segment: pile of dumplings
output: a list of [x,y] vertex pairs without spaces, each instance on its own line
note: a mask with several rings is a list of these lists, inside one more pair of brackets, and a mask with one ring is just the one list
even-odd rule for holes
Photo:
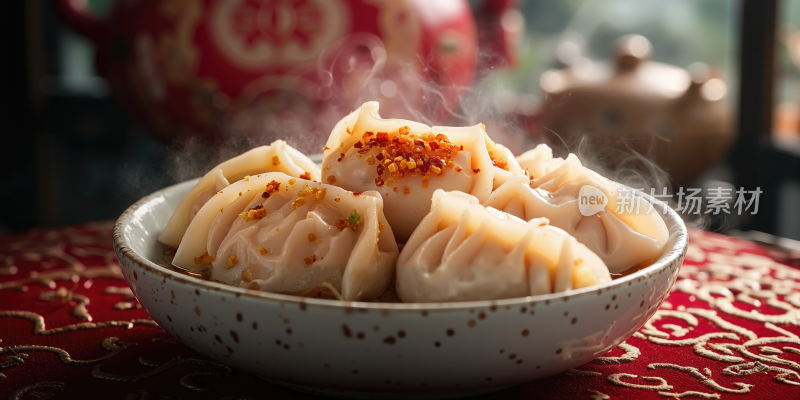
[[[181,201],[158,240],[176,249],[173,264],[216,281],[254,290],[314,297],[326,293],[346,301],[382,301],[388,291],[404,302],[446,302],[503,299],[563,292],[609,282],[613,275],[651,264],[660,255],[668,238],[668,229],[661,218],[644,198],[634,197],[635,206],[616,210],[615,201],[621,195],[619,187],[582,165],[575,155],[556,159],[545,144],[515,158],[509,150],[491,140],[482,125],[467,127],[433,127],[407,120],[380,118],[377,102],[368,102],[337,123],[325,145],[321,169],[303,154],[281,141],[254,149],[222,163],[204,175]],[[580,189],[589,184],[607,194],[609,202],[601,212],[585,217],[579,210]]]

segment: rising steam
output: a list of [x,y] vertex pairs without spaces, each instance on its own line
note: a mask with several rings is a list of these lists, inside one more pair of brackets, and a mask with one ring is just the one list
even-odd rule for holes
[[[248,92],[249,104],[228,117],[220,128],[223,139],[212,143],[190,136],[172,144],[163,158],[168,181],[174,183],[202,175],[215,165],[255,147],[268,144],[277,139],[284,139],[292,146],[307,154],[319,154],[331,130],[337,121],[366,101],[375,100],[381,102],[381,113],[384,118],[406,118],[432,125],[471,125],[483,123],[494,140],[519,154],[535,146],[537,141],[520,122],[518,115],[501,113],[494,104],[494,94],[481,78],[468,87],[444,88],[438,78],[447,71],[433,71],[431,60],[418,55],[416,60],[397,60],[389,62],[386,48],[380,38],[372,34],[360,33],[344,37],[324,50],[318,58],[314,72],[319,82],[311,92],[305,84],[303,90],[293,90],[289,87],[266,86]],[[653,154],[639,154],[629,147],[595,148],[589,140],[581,140],[571,148],[563,141],[555,144],[577,155],[586,166],[613,180],[649,193],[652,188],[660,196],[665,188],[672,195],[672,185],[668,174],[652,162]],[[608,152],[615,152],[614,158],[623,160],[613,169],[605,168]],[[458,101],[452,105],[447,103],[445,89],[459,92]],[[131,169],[128,173],[132,182],[144,182],[143,174]],[[701,216],[689,222],[695,226],[708,226],[708,219]],[[476,71],[476,77],[487,77],[491,71]],[[564,158],[568,154],[555,154]],[[559,132],[552,132],[559,139]]]

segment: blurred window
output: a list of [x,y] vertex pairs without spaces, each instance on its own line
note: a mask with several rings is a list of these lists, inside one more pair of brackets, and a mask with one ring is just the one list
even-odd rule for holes
[[775,80],[774,95],[775,103],[773,126],[773,132],[776,138],[788,141],[797,141],[800,137],[800,2],[793,0],[783,0],[778,3],[777,32],[776,37]]
[[[501,90],[502,104],[509,104],[509,94],[503,88],[512,88],[521,98],[516,103],[520,113],[535,113],[536,97],[540,95],[539,78],[546,70],[561,67],[581,57],[597,60],[611,58],[615,40],[623,35],[634,34],[644,35],[652,44],[652,60],[687,68],[696,62],[705,63],[714,75],[721,77],[728,85],[727,98],[734,110],[737,97],[737,58],[740,0],[565,0],[561,1],[543,0],[521,0],[519,6],[526,22],[526,34],[519,46],[519,59],[516,67],[496,77],[493,83]],[[800,14],[800,2],[789,0],[796,11]]]

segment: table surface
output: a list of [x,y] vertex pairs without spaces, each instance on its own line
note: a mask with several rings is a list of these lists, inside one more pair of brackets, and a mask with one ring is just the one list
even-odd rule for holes
[[[12,398],[205,399],[307,399],[311,396],[272,385],[251,375],[217,363],[187,348],[155,325],[135,299],[122,276],[111,245],[111,222],[106,222],[0,237],[0,399]],[[571,371],[474,399],[514,399],[705,398],[800,398],[800,265],[798,253],[763,247],[748,241],[691,229],[688,254],[671,294],[656,314],[640,331],[603,357]]]

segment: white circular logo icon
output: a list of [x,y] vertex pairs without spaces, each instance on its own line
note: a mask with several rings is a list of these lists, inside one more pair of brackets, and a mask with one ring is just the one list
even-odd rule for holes
[[580,213],[585,216],[591,216],[603,211],[608,203],[608,196],[601,190],[591,185],[585,185],[581,187],[578,200]]

